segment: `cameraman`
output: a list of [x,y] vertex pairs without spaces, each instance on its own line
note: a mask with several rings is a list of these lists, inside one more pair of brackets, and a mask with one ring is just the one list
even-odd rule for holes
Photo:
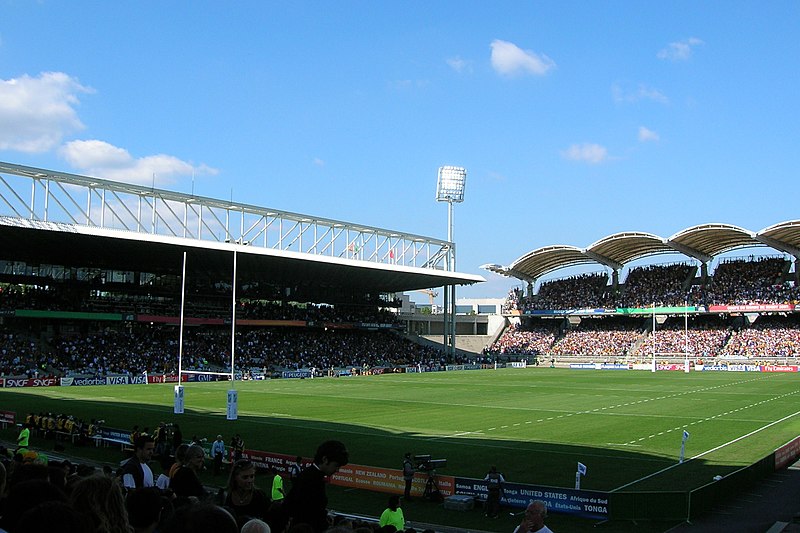
[[411,453],[407,452],[404,457],[403,464],[403,476],[405,483],[404,497],[406,501],[411,501],[411,489],[414,476],[415,469],[411,459]]

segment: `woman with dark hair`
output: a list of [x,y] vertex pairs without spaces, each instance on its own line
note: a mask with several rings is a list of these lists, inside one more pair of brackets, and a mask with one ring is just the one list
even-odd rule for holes
[[269,499],[263,491],[255,486],[255,466],[250,460],[241,459],[233,463],[225,493],[224,506],[235,513],[235,517],[240,527],[251,518],[265,519],[270,503]]
[[390,525],[395,527],[396,531],[405,531],[405,522],[403,512],[400,506],[400,499],[399,495],[392,495],[389,499],[387,509],[384,510],[380,518],[379,525],[383,527]]

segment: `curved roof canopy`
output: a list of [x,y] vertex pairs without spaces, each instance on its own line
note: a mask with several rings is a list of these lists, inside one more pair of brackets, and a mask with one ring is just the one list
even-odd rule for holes
[[683,229],[667,239],[648,233],[632,231],[609,235],[582,249],[569,245],[552,245],[536,249],[520,257],[507,267],[498,264],[484,265],[484,269],[503,275],[531,282],[547,274],[558,270],[583,264],[596,264],[619,270],[627,263],[648,256],[679,253],[706,263],[711,261],[716,256],[735,249],[765,246],[800,257],[800,219],[776,224],[757,232],[732,225],[719,223],[703,224]]

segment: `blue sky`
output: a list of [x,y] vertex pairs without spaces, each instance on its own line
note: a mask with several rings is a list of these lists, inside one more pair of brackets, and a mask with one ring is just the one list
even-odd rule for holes
[[145,184],[185,192],[338,219],[441,238],[447,237],[447,207],[435,201],[436,172],[441,165],[464,166],[468,172],[465,203],[454,206],[459,271],[482,274],[489,282],[459,291],[459,297],[503,297],[514,282],[479,269],[485,263],[509,264],[527,251],[554,243],[585,247],[610,233],[639,230],[667,237],[696,223],[723,222],[754,230],[797,217],[800,68],[800,1],[412,2],[117,2],[0,0],[0,160]]

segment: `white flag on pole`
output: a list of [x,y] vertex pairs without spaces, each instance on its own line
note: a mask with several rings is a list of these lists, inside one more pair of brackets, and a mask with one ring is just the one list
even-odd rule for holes
[[583,464],[580,462],[578,462],[577,465],[577,470],[580,475],[586,475],[587,469],[587,467]]
[[684,462],[685,450],[685,444],[690,435],[688,431],[684,430],[683,433],[682,440],[679,457],[679,463],[683,463]]

